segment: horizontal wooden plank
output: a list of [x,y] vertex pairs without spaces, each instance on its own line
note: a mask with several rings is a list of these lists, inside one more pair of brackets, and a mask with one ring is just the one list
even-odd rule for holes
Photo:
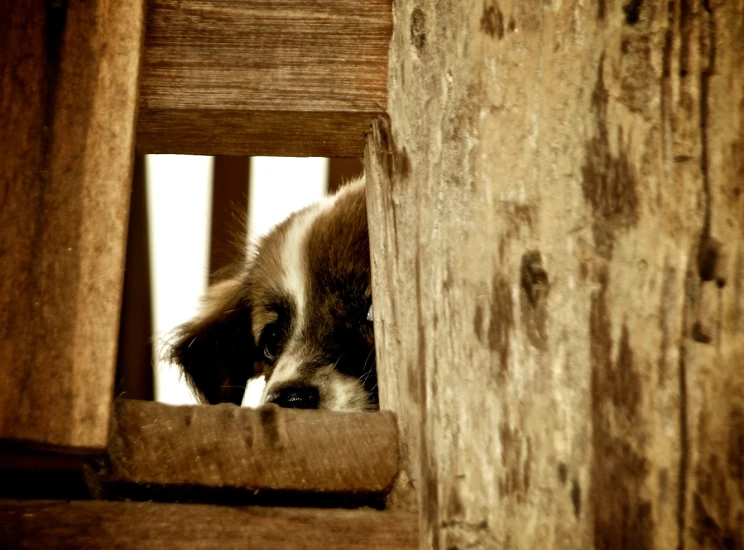
[[43,0],[0,3],[0,118],[2,125],[0,140],[0,351],[0,441],[78,453],[101,452],[107,443],[113,387],[137,103],[138,75],[144,30],[144,0],[50,2]]
[[418,549],[417,522],[415,514],[358,510],[246,507],[142,503],[0,501],[0,547],[51,550],[65,548],[108,549],[144,549],[221,550],[225,548],[355,550],[382,548],[391,550]]
[[141,109],[137,132],[137,148],[140,153],[159,154],[282,156],[362,157],[366,133],[371,127],[371,114],[364,112],[318,112],[246,111],[166,109],[153,110]]
[[148,5],[145,48],[142,71],[137,147],[141,153],[363,156],[364,134],[372,119],[387,108],[388,45],[392,31],[391,0],[184,0],[151,0]]
[[285,409],[270,405],[257,409],[242,408],[227,404],[212,406],[171,406],[153,402],[121,400],[115,403],[114,419],[107,463],[93,479],[101,497],[160,498],[179,500],[190,499],[196,490],[197,500],[206,493],[229,495],[232,502],[237,491],[250,494],[259,493],[359,495],[385,494],[398,472],[398,446],[396,422],[392,412],[347,413]]

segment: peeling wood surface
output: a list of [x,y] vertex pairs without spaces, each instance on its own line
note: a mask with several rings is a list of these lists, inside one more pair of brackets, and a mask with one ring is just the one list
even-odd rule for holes
[[107,441],[114,375],[136,113],[139,63],[144,32],[144,0],[47,2],[34,0],[2,3],[0,13],[0,116],[3,126],[0,138],[0,440],[79,453],[104,449]]
[[399,414],[404,472],[392,503],[413,510],[417,492],[423,548],[744,548],[744,41],[744,1],[529,3],[490,0],[466,5],[402,1],[396,4],[389,87],[389,119],[379,119],[368,141],[366,161],[381,405]]
[[392,413],[346,413],[284,409],[271,405],[255,409],[242,408],[227,404],[215,406],[172,406],[152,402],[119,400],[115,403],[114,420],[107,464],[98,475],[99,497],[159,498],[164,494],[170,499],[191,498],[194,487],[203,491],[226,489],[232,499],[238,490],[251,494],[261,492],[340,494],[365,496],[386,493],[398,471],[399,460],[396,421]]
[[254,507],[237,507],[143,503],[0,501],[0,547],[52,550],[61,548],[111,549],[148,549],[221,550],[225,548],[279,548],[289,550],[365,550],[369,549],[408,550],[417,547],[416,517],[412,514],[363,510],[351,510]]
[[148,3],[146,44],[143,62],[140,111],[137,133],[137,150],[146,153],[360,157],[364,149],[364,135],[374,117],[383,112],[387,101],[388,46],[392,30],[391,0],[247,0],[155,0]]

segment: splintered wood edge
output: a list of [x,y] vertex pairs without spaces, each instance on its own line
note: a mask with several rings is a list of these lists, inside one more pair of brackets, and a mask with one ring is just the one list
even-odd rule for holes
[[0,500],[0,546],[21,544],[22,548],[40,548],[47,549],[84,547],[94,549],[121,548],[141,548],[144,540],[148,548],[219,549],[227,547],[342,550],[356,550],[379,548],[398,550],[418,548],[417,516],[410,513],[380,512],[366,509],[356,510],[255,507],[237,507],[148,503],[5,501]]
[[233,490],[364,495],[383,494],[389,490],[398,472],[399,450],[395,416],[389,412],[347,413],[285,409],[270,405],[255,409],[242,408],[227,404],[212,406],[172,406],[153,402],[120,400],[115,403],[112,430],[106,465],[94,478],[93,484],[103,488],[116,486],[118,490],[127,486],[170,488],[228,489]]

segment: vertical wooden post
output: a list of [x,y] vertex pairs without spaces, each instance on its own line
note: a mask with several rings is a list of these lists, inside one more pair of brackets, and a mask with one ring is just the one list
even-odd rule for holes
[[138,74],[144,25],[144,0],[53,1],[4,2],[0,8],[0,112],[3,125],[0,146],[0,439],[47,447],[59,447],[76,452],[102,449],[106,444],[112,398],[138,88]]
[[744,40],[744,1],[521,2],[488,0],[455,7],[443,2],[401,0],[396,6],[389,79],[389,120],[378,120],[369,139],[366,157],[381,405],[399,414],[406,475],[397,488],[403,508],[417,492],[423,548],[744,548]]
[[137,155],[134,159],[129,219],[128,224],[121,313],[119,327],[115,389],[115,397],[120,398],[146,400],[154,400],[153,344],[152,317],[151,269],[149,254],[149,221],[148,217],[145,160],[144,155]]
[[247,229],[247,215],[249,206],[250,184],[250,158],[242,156],[216,156],[214,160],[210,244],[210,259],[209,263],[210,283],[215,283],[216,275],[223,269],[240,264],[244,260]]

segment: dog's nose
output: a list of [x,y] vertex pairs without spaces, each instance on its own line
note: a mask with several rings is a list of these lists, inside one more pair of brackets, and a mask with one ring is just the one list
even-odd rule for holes
[[271,393],[267,398],[267,403],[273,403],[284,408],[313,409],[317,409],[319,404],[319,392],[317,388],[308,386],[289,386],[277,390]]

